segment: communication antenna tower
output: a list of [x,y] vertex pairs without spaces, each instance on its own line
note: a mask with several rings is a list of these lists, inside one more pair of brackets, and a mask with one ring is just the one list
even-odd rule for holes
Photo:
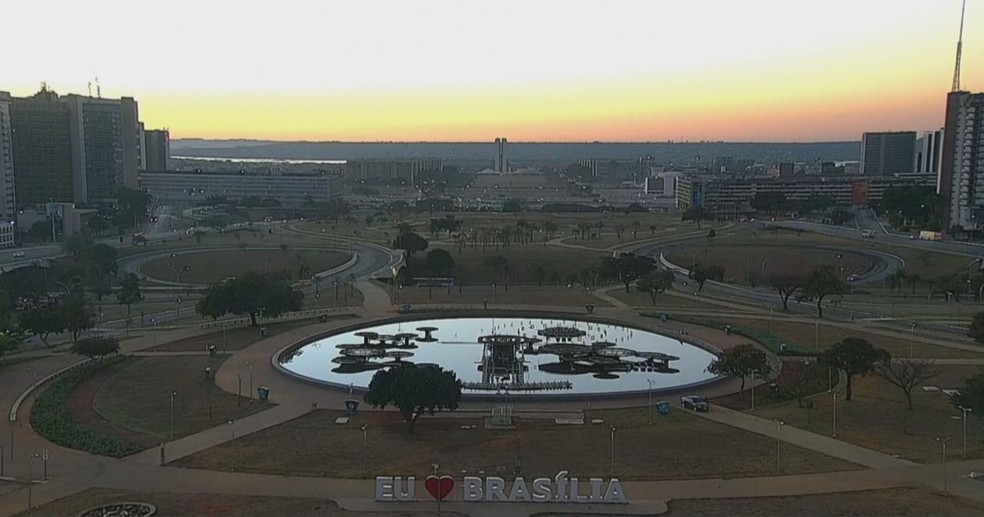
[[962,48],[962,37],[964,22],[964,17],[966,4],[966,0],[963,0],[961,14],[960,30],[959,35],[956,52],[956,57],[952,88],[951,91],[954,92],[960,91],[960,72]]

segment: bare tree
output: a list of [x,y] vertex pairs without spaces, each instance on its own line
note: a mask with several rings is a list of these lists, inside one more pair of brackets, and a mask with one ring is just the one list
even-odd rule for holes
[[906,398],[908,409],[913,410],[912,391],[924,382],[937,376],[938,372],[933,368],[934,364],[932,360],[903,358],[902,359],[880,362],[875,368],[875,374],[902,390]]

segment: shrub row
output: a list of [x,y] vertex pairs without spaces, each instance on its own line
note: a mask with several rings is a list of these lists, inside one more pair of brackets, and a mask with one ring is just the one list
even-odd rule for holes
[[142,448],[127,441],[89,429],[74,420],[69,411],[68,402],[72,392],[80,385],[100,370],[125,358],[119,357],[90,363],[65,373],[50,383],[36,400],[30,413],[30,422],[34,430],[47,439],[59,445],[95,454],[117,458],[140,452]]

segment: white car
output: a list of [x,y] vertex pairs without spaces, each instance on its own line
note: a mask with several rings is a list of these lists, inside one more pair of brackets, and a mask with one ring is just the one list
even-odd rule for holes
[[19,251],[12,254],[13,258],[23,258],[25,257],[25,253],[21,251]]

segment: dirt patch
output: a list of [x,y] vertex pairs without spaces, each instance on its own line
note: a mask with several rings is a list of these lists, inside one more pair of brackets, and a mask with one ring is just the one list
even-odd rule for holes
[[[948,456],[959,460],[963,455],[963,422],[961,413],[954,406],[948,396],[940,391],[926,391],[920,388],[913,391],[913,411],[908,411],[902,391],[874,375],[855,379],[853,401],[844,401],[844,393],[839,394],[836,403],[837,436],[840,440],[917,462],[939,462],[941,457],[941,449],[935,437],[949,436]],[[799,408],[795,400],[774,405],[757,407],[755,413],[762,418],[778,418],[795,427],[829,436],[833,431],[833,396],[824,392],[808,399],[813,402],[813,409]],[[941,389],[961,388],[964,379],[981,371],[979,366],[942,366],[937,368],[941,375],[923,384]],[[967,422],[967,458],[984,457],[984,443],[979,439],[984,433],[984,421],[971,415]]]
[[668,515],[699,515],[705,517],[773,516],[780,515],[882,515],[905,516],[945,515],[976,516],[984,513],[984,505],[956,497],[946,496],[921,488],[890,489],[805,496],[751,498],[671,500],[668,504],[669,510]]
[[[428,472],[435,462],[449,472],[473,475],[498,475],[552,476],[559,470],[569,470],[572,477],[611,476],[611,426],[615,426],[615,470],[621,479],[648,480],[717,477],[769,476],[775,474],[775,441],[679,411],[658,417],[650,417],[645,409],[591,411],[585,414],[585,422],[599,417],[605,424],[559,425],[550,418],[517,418],[515,431],[485,430],[481,413],[419,420],[416,434],[408,434],[397,412],[368,411],[357,415],[347,426],[333,423],[339,412],[319,411],[177,461],[178,466],[215,470],[234,470],[273,474],[336,477],[364,477],[367,473],[399,475]],[[784,474],[857,469],[853,464],[790,445],[783,450]],[[363,468],[363,424],[367,425],[365,468]],[[728,448],[707,446],[727,442]]]
[[155,445],[158,441],[150,437],[130,431],[116,425],[102,416],[95,408],[95,400],[100,391],[111,381],[113,377],[128,365],[134,364],[135,359],[126,359],[118,363],[99,370],[90,378],[77,387],[70,395],[67,403],[69,411],[73,420],[86,427],[103,434],[113,436],[142,447],[147,448]]

